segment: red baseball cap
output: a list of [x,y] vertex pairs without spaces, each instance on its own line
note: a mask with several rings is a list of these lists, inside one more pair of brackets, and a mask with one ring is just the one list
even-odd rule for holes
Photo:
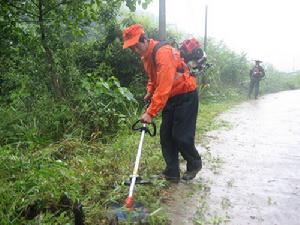
[[128,27],[123,30],[123,38],[124,42],[123,45],[123,49],[125,49],[138,43],[140,36],[145,33],[143,27],[139,24],[135,24]]

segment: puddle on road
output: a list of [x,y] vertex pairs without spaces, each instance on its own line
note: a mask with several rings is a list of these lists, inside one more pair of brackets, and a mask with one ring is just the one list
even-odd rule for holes
[[219,119],[231,124],[231,129],[220,129],[206,133],[207,144],[204,148],[200,146],[200,151],[204,158],[204,168],[192,182],[172,186],[172,196],[166,205],[173,225],[212,224],[253,225],[299,225],[300,203],[300,91],[294,91],[282,92],[265,96],[256,101],[252,100],[244,103],[221,115]]

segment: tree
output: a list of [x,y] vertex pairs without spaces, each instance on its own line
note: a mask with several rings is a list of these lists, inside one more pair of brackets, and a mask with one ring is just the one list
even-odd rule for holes
[[[152,0],[124,0],[114,0],[108,1],[102,0],[1,0],[0,20],[1,24],[1,34],[6,33],[9,37],[1,37],[1,41],[10,39],[12,34],[11,32],[4,32],[5,29],[14,32],[18,32],[18,39],[31,38],[31,45],[32,54],[38,55],[42,53],[44,60],[44,72],[48,81],[49,81],[55,96],[60,99],[65,97],[65,91],[55,55],[56,51],[67,46],[68,42],[75,39],[79,36],[84,35],[85,27],[91,26],[91,23],[96,21],[102,23],[107,30],[111,30],[112,23],[116,18],[117,13],[124,1],[131,10],[135,10],[137,4],[142,4],[145,8]],[[21,37],[27,34],[28,30],[32,32],[30,37]],[[8,47],[4,48],[7,52]]]

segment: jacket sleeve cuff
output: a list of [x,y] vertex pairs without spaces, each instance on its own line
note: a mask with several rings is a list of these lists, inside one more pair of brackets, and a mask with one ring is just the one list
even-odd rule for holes
[[157,113],[153,112],[149,107],[146,112],[153,118],[155,117]]
[[148,93],[153,94],[153,88],[149,87],[146,88],[147,92]]

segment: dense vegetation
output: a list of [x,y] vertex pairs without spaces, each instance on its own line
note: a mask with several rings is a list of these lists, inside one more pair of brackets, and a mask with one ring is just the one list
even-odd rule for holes
[[[44,0],[3,1],[1,3],[0,14],[0,105],[0,224],[62,224],[73,223],[75,215],[80,215],[82,204],[86,224],[105,224],[106,210],[111,203],[123,201],[126,197],[127,189],[122,182],[129,172],[127,168],[131,166],[139,136],[127,129],[137,118],[143,105],[142,100],[146,79],[140,61],[128,51],[122,50],[122,27],[137,21],[144,25],[150,37],[157,38],[158,28],[148,17],[136,17],[124,8],[124,2],[130,10],[135,10],[136,4],[142,4],[145,8],[150,0],[72,1]],[[207,53],[213,66],[207,73],[201,92],[202,99],[208,104],[231,99],[247,93],[248,75],[252,62],[248,61],[246,55],[237,54],[229,49],[221,42],[210,40]],[[277,71],[270,65],[266,65],[267,76],[262,85],[264,93],[300,88],[300,76],[288,76]],[[162,170],[162,162],[159,150],[159,142],[156,138],[148,140],[145,148],[143,165],[141,169],[146,176]],[[148,207],[153,210],[160,207],[161,187],[168,187],[166,182],[156,181],[154,186],[139,189],[138,201],[147,202]],[[168,40],[173,43],[180,40],[183,34],[168,30]],[[156,215],[150,218],[149,224],[163,224],[166,218]]]

